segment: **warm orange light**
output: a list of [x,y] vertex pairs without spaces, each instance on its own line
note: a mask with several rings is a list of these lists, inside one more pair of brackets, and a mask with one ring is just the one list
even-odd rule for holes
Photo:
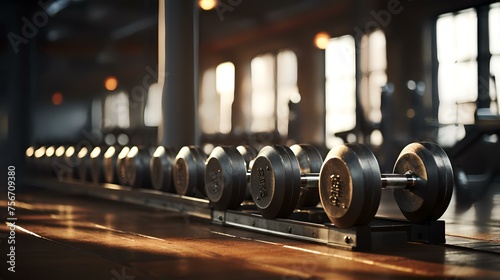
[[118,85],[118,81],[117,81],[116,77],[112,76],[110,76],[105,79],[105,87],[108,91],[112,91],[116,89]]
[[329,39],[330,41],[330,36],[328,33],[324,32],[320,32],[316,34],[314,38],[314,43],[317,48],[322,49],[326,49],[328,45]]
[[216,7],[218,1],[216,0],[199,0],[198,3],[199,7],[204,10],[210,10]]
[[57,106],[61,104],[63,100],[63,96],[62,93],[58,92],[55,92],[52,96],[52,104]]

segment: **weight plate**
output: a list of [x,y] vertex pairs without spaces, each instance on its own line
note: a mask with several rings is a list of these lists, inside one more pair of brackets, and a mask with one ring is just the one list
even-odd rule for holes
[[286,218],[292,213],[298,201],[300,190],[300,168],[297,160],[290,148],[284,146],[276,145],[274,146],[265,146],[259,153],[254,162],[251,174],[251,193],[254,201],[260,213],[266,218]]
[[213,205],[215,209],[220,210],[233,209],[237,209],[243,201],[245,196],[247,183],[246,174],[246,163],[244,158],[236,148],[232,147],[221,147],[219,146],[214,149],[207,160],[205,174],[205,190],[208,198]]
[[206,154],[198,147],[192,146],[186,146],[181,148],[174,161],[174,167],[173,174],[175,189],[178,194],[192,196],[205,196],[204,178]]
[[174,149],[169,147],[160,146],[156,148],[150,161],[150,166],[151,182],[154,189],[167,192],[173,192],[175,191],[173,179],[173,169],[175,157],[175,153]]
[[450,203],[454,182],[453,171],[450,160],[446,154],[438,145],[429,142],[411,143],[403,149],[398,158],[394,167],[394,173],[401,174],[412,173],[418,178],[416,186],[410,189],[395,189],[393,192],[395,199],[404,216],[409,220],[413,222],[420,222],[430,220],[437,220],[445,211]]
[[[314,146],[307,144],[297,144],[290,147],[293,152],[298,160],[301,174],[315,173],[319,173],[321,169],[323,161],[322,157],[318,150]],[[297,207],[299,208],[306,207],[314,207],[320,202],[318,186],[317,181],[312,183],[308,183],[306,188],[301,188],[300,196]]]
[[103,155],[102,151],[100,147],[94,147],[94,148],[91,152],[89,158],[89,164],[90,176],[91,180],[95,183],[104,182],[104,178],[103,159]]
[[77,173],[79,179],[83,180],[87,180],[91,177],[89,175],[88,156],[89,150],[85,147],[82,147],[78,153],[77,156],[78,160]]
[[125,161],[126,158],[128,153],[129,153],[130,149],[129,147],[123,147],[119,154],[118,155],[116,163],[118,181],[120,185],[128,185],[128,179],[126,166]]
[[117,183],[116,162],[118,154],[116,148],[113,146],[108,147],[108,148],[104,154],[103,158],[104,180],[107,183]]
[[368,224],[374,217],[380,203],[381,195],[381,175],[378,163],[373,153],[365,145],[354,143],[338,146],[330,150],[321,169],[320,173],[319,190],[321,203],[325,211],[331,222],[340,228],[349,228],[355,226],[360,226]]
[[[246,166],[245,167],[247,172],[251,171],[252,167],[251,166],[252,162],[255,158],[257,155],[257,150],[254,148],[250,146],[246,145],[241,145],[236,148],[244,158]],[[250,181],[248,178],[246,181],[245,196],[244,200],[252,200],[252,197],[250,191]]]

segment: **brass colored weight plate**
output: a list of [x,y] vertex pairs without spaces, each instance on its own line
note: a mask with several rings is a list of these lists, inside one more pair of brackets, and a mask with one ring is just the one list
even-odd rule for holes
[[300,190],[300,170],[297,159],[291,150],[287,147],[279,145],[267,146],[261,149],[254,162],[251,173],[251,193],[254,201],[259,211],[264,218],[286,218],[292,213],[298,201]]
[[453,171],[450,160],[446,154],[438,145],[429,142],[411,143],[403,149],[398,158],[394,167],[394,173],[402,174],[411,173],[418,178],[416,186],[410,189],[395,189],[393,192],[395,199],[404,216],[409,220],[413,222],[419,222],[431,220],[437,220],[445,211],[450,203],[454,182]]
[[185,146],[181,148],[174,161],[174,168],[173,172],[174,184],[177,193],[182,195],[202,197],[200,196],[206,196],[204,184],[204,179],[206,155],[204,153],[199,147],[193,146]]
[[[301,174],[316,173],[320,172],[323,161],[322,157],[318,150],[314,146],[307,144],[297,144],[290,147],[290,148],[295,155],[299,163],[300,171]],[[310,182],[307,187],[301,189],[300,195],[297,207],[299,208],[306,207],[314,207],[320,202],[318,186],[318,182],[314,182],[311,184]]]
[[355,226],[360,226],[368,224],[373,218],[378,209],[381,197],[381,175],[378,163],[372,152],[365,145],[354,143],[338,146],[330,150],[321,169],[319,185],[321,202],[326,213],[332,223],[339,228],[349,228]]
[[175,151],[173,148],[162,146],[158,146],[154,152],[149,165],[151,177],[151,183],[153,188],[160,191],[171,192],[171,193],[175,192],[173,177],[173,169],[175,157]]
[[235,147],[223,147],[219,146],[214,149],[210,155],[207,161],[205,173],[205,190],[208,198],[213,205],[215,209],[220,210],[233,209],[237,209],[241,204],[244,199],[247,185],[246,172],[246,163],[244,158]]

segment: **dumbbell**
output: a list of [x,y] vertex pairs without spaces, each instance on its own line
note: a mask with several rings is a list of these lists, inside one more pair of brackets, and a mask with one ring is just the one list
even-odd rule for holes
[[150,188],[151,184],[151,178],[149,165],[151,160],[151,151],[147,147],[143,147],[133,146],[128,153],[125,159],[125,165],[127,177],[128,184],[132,187]]
[[223,146],[217,146],[211,153],[206,162],[205,179],[205,191],[209,200],[216,210],[237,209],[246,197],[248,187],[248,176],[250,168],[250,161],[254,159],[256,155],[256,150],[248,146],[229,147]]
[[100,183],[104,182],[104,168],[103,157],[104,153],[103,148],[97,146],[92,149],[92,150],[89,155],[88,161],[89,165],[90,177],[91,181],[95,183]]
[[90,179],[89,164],[89,150],[86,146],[82,146],[84,147],[81,147],[77,154],[78,163],[77,168],[77,175],[78,179],[86,181]]
[[74,178],[76,174],[75,169],[77,165],[78,161],[76,150],[74,146],[68,146],[68,147],[65,152],[64,159],[64,164],[69,168],[63,174],[64,179],[65,178]]
[[290,147],[280,145],[266,146],[260,150],[254,161],[250,176],[251,193],[256,206],[263,217],[271,219],[274,218],[286,218],[293,212],[296,207],[301,207],[305,205],[299,205],[299,200],[303,204],[313,206],[319,203],[318,190],[318,173],[321,167],[322,158],[317,149],[310,145],[303,144]]
[[34,163],[35,173],[38,177],[39,176],[43,175],[43,158],[45,154],[46,148],[45,146],[42,146],[35,150],[34,155]]
[[50,163],[51,169],[51,175],[56,177],[60,180],[62,180],[65,173],[69,168],[66,164],[65,159],[65,155],[66,147],[61,145],[55,150],[53,158],[51,164]]
[[117,157],[116,162],[117,180],[120,185],[128,185],[128,179],[126,167],[125,162],[125,160],[130,150],[130,147],[126,146],[122,148]]
[[55,146],[49,146],[45,151],[45,153],[43,157],[41,158],[42,160],[42,170],[41,174],[44,176],[52,176],[52,166],[51,166],[53,159],[55,151]]
[[320,172],[319,186],[321,202],[329,218],[337,227],[344,228],[368,224],[373,218],[379,207],[381,195],[381,189],[392,189],[397,204],[405,217],[410,221],[415,223],[439,219],[449,205],[453,191],[454,177],[451,163],[447,155],[438,145],[428,142],[411,143],[402,150],[394,166],[393,174],[381,174],[377,160],[371,151],[364,145],[351,143],[333,148],[327,156]]
[[201,148],[194,146],[184,146],[179,151],[174,160],[174,168],[173,173],[174,185],[177,193],[181,195],[194,196],[206,196],[204,184],[205,163],[207,156]]
[[174,182],[173,177],[173,170],[174,162],[176,154],[174,149],[169,147],[162,146],[158,146],[155,151],[150,161],[150,166],[151,182],[153,189],[172,193],[175,192]]
[[34,175],[34,174],[36,170],[35,165],[36,167],[35,156],[36,147],[32,146],[31,146],[27,148],[25,152],[25,167],[26,173],[30,176]]
[[117,167],[117,162],[118,152],[116,147],[114,146],[109,146],[104,153],[103,158],[104,180],[107,183],[118,183]]

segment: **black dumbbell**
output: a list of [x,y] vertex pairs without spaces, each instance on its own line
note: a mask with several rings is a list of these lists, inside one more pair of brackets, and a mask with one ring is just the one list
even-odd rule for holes
[[118,183],[117,165],[117,161],[118,153],[119,152],[115,146],[109,146],[104,153],[103,158],[104,182],[109,183]]
[[92,149],[92,150],[89,155],[88,161],[89,165],[90,177],[91,181],[95,183],[100,183],[104,182],[104,164],[103,160],[104,154],[103,148],[97,146]]
[[41,174],[44,176],[52,176],[52,164],[55,152],[55,146],[49,146],[45,149],[45,153],[42,159],[42,165]]
[[128,178],[127,180],[129,185],[133,187],[139,188],[150,188],[151,184],[151,178],[149,165],[151,160],[151,151],[147,147],[143,147],[133,146],[128,153],[125,159],[126,173]]
[[43,159],[45,155],[46,147],[44,146],[40,146],[42,147],[37,148],[34,153],[34,167],[35,171],[34,171],[37,176],[41,176],[45,175],[43,173],[44,168],[43,165]]
[[158,146],[153,155],[151,159],[150,164],[151,183],[153,188],[160,191],[170,192],[171,193],[175,192],[174,182],[173,177],[173,168],[176,154],[174,149],[169,147],[162,146]]
[[337,227],[344,228],[368,224],[373,218],[376,213],[380,203],[381,189],[392,189],[396,201],[400,209],[406,218],[412,222],[420,222],[439,219],[448,207],[452,195],[454,182],[452,165],[447,155],[438,145],[429,142],[411,143],[403,149],[396,162],[392,174],[381,174],[378,163],[374,155],[366,146],[354,143],[335,147],[328,154],[321,170],[319,184],[321,201],[326,213],[330,219]]
[[124,146],[119,153],[117,157],[116,162],[117,180],[120,185],[128,185],[128,180],[127,171],[125,163],[125,160],[130,150],[130,147],[126,146]]
[[201,148],[194,146],[184,146],[179,151],[174,160],[174,168],[173,172],[174,184],[177,193],[181,195],[194,196],[206,196],[204,184],[205,163],[207,156]]
[[31,146],[27,148],[25,152],[25,166],[26,174],[28,174],[28,176],[33,176],[35,173],[36,172],[35,155],[34,155],[37,148],[35,146]]
[[256,150],[248,146],[229,147],[223,146],[217,146],[212,152],[206,161],[205,180],[205,191],[209,200],[217,210],[236,209],[239,207],[245,198],[248,191],[248,177],[250,170],[250,161],[254,159],[256,154]]
[[89,164],[89,153],[90,153],[89,149],[85,146],[84,146],[78,151],[77,156],[78,160],[77,171],[77,175],[78,179],[86,181],[90,179]]
[[260,150],[254,161],[251,173],[251,193],[257,208],[264,218],[283,218],[287,217],[298,207],[304,206],[299,204],[299,200],[303,204],[310,206],[318,205],[319,199],[314,193],[318,193],[318,177],[322,162],[322,158],[317,149],[310,145],[304,144],[290,147],[279,145],[267,146]]
[[79,161],[77,155],[76,150],[74,146],[68,146],[65,152],[64,159],[64,165],[68,167],[66,171],[63,173],[63,177],[66,178],[75,178],[76,176],[76,167]]

